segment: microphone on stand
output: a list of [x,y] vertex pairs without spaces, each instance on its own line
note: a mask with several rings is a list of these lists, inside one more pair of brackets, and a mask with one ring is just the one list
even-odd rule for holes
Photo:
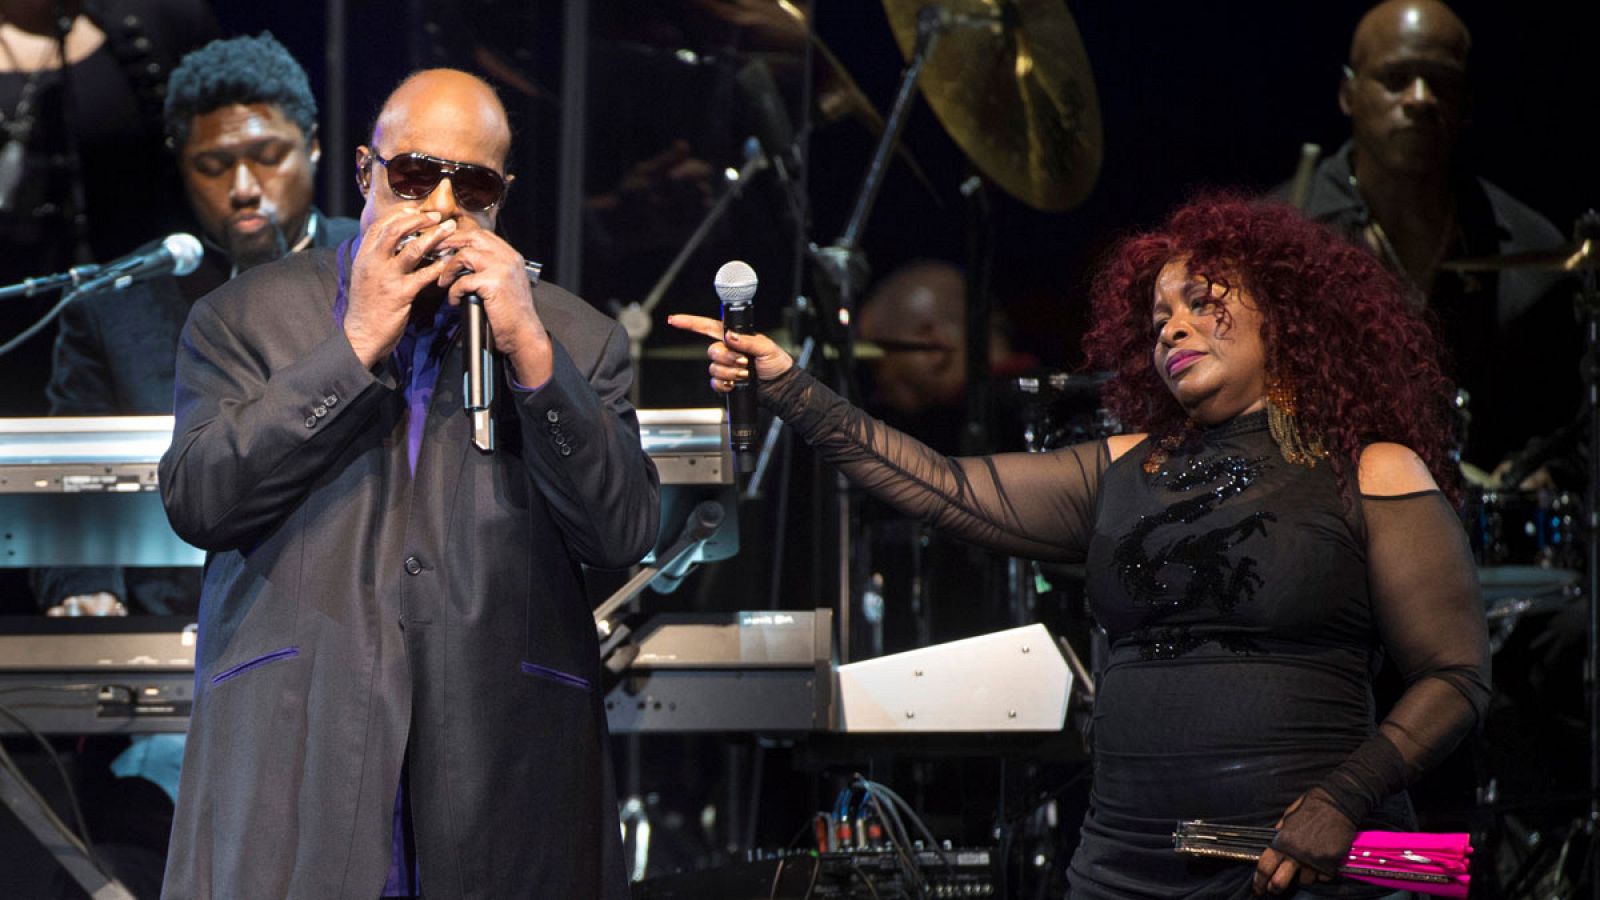
[[[738,472],[743,476],[754,472],[759,442],[757,431],[757,378],[752,359],[750,378],[736,382],[733,390],[728,396],[729,439]],[[724,264],[715,275],[714,288],[722,303],[722,320],[725,330],[743,334],[755,333],[753,317],[753,299],[759,281],[755,272],[746,262],[735,260]]]
[[80,293],[93,292],[105,289],[122,290],[138,282],[165,275],[185,276],[196,270],[205,253],[198,239],[188,233],[173,233],[158,241],[152,241],[125,256],[105,265],[88,264],[77,266],[62,273],[28,279],[18,284],[0,288],[0,300],[15,296],[26,297],[64,288]]
[[795,138],[793,124],[784,105],[784,99],[766,62],[758,57],[744,66],[735,74],[735,81],[754,118],[755,134],[764,153],[782,181],[787,182],[795,175],[799,165],[795,152]]

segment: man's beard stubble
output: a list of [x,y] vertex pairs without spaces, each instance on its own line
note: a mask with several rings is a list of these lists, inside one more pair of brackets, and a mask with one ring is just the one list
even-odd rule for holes
[[288,254],[289,242],[280,223],[275,218],[269,226],[254,234],[240,234],[230,230],[228,234],[228,253],[236,272],[242,272],[259,265],[279,259]]

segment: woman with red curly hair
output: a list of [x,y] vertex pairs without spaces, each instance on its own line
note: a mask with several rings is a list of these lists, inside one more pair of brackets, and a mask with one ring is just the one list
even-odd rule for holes
[[[1224,898],[1289,891],[1297,880],[1314,896],[1374,897],[1384,890],[1334,878],[1357,830],[1414,828],[1404,787],[1476,725],[1489,696],[1487,637],[1473,560],[1451,502],[1449,394],[1429,328],[1407,309],[1403,287],[1368,255],[1287,208],[1222,197],[1185,204],[1157,230],[1125,240],[1095,283],[1095,324],[1084,340],[1092,363],[1112,371],[1106,404],[1133,433],[1044,453],[949,459],[882,425],[834,395],[764,336],[724,335],[716,320],[677,315],[668,322],[718,340],[709,348],[713,388],[724,393],[754,369],[766,403],[855,482],[899,508],[975,543],[1018,557],[1087,563],[1089,602],[1111,642],[1093,713],[1094,790],[1069,875],[1072,898]],[[1171,848],[1174,825],[1186,819],[1280,828],[1256,869],[1179,855]],[[1408,687],[1379,724],[1370,682],[1385,654],[1396,662]]]

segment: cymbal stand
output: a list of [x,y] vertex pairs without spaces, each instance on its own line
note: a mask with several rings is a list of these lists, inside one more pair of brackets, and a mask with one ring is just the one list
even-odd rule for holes
[[998,21],[998,17],[982,17],[950,12],[934,3],[921,8],[918,15],[916,42],[900,81],[893,104],[846,225],[839,238],[829,247],[810,247],[811,253],[836,291],[841,315],[848,316],[853,310],[854,297],[867,270],[860,260],[860,238],[883,183],[891,156],[895,151],[907,120],[911,98],[922,70],[943,35],[956,27],[988,27]]
[[726,176],[727,185],[713,205],[708,210],[677,254],[658,278],[643,301],[632,302],[617,309],[616,316],[629,338],[633,375],[629,400],[637,407],[640,401],[642,348],[653,329],[653,313],[684,266],[728,210],[733,202],[741,196],[744,188],[751,178],[770,167],[771,163],[754,136],[746,139],[744,147],[745,161],[738,170],[727,169]]
[[[854,378],[855,363],[849,329],[854,313],[855,299],[869,271],[860,248],[861,237],[886,176],[888,165],[905,127],[918,78],[942,36],[955,27],[990,26],[996,19],[950,12],[934,3],[919,10],[915,46],[904,70],[893,103],[845,228],[833,244],[823,248],[813,244],[808,248],[826,293],[831,297],[833,309],[816,316],[824,337],[839,348],[839,369],[835,389],[848,398]],[[841,473],[835,476],[838,582],[835,604],[841,664],[849,661],[852,599],[851,545],[854,523],[847,482]]]

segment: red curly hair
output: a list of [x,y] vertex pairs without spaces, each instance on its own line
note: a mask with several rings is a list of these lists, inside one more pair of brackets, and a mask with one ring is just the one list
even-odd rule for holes
[[1451,402],[1455,391],[1440,369],[1440,346],[1423,316],[1408,304],[1408,288],[1369,253],[1286,205],[1212,194],[1181,205],[1158,229],[1123,240],[1092,284],[1094,324],[1083,340],[1090,367],[1113,372],[1103,394],[1105,405],[1128,428],[1151,433],[1151,446],[1185,435],[1187,417],[1154,368],[1152,356],[1157,337],[1152,321],[1155,281],[1165,264],[1182,258],[1190,271],[1230,290],[1247,290],[1262,314],[1262,335],[1270,372],[1293,387],[1301,430],[1321,440],[1343,491],[1365,444],[1382,441],[1398,442],[1418,453],[1448,497],[1458,501],[1458,477],[1451,451],[1455,444]]

